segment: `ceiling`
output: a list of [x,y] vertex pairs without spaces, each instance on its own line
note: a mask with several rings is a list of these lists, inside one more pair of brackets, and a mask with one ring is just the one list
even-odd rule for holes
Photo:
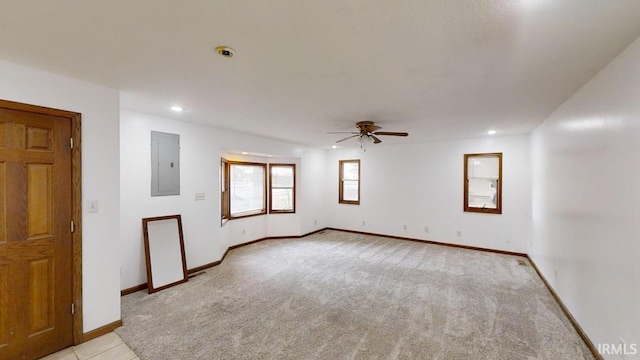
[[[528,133],[640,35],[640,0],[323,0],[214,0],[60,0],[44,1],[0,0],[0,59],[63,74],[121,90],[121,106],[142,112],[252,133],[325,149],[342,136],[325,132],[355,130],[356,121],[373,120],[387,131],[409,131],[409,138],[383,137],[383,143],[438,141],[486,136],[486,131],[493,128],[503,135]],[[213,49],[219,45],[231,46],[237,54],[231,59],[219,56]],[[186,109],[178,115],[168,108],[177,103]],[[340,145],[356,145],[355,140]]]

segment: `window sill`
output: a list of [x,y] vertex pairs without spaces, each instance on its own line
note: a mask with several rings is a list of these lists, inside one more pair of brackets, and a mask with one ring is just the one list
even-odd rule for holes
[[295,214],[295,210],[270,210],[269,214]]
[[267,214],[265,210],[260,210],[262,211],[256,211],[241,213],[236,214],[229,217],[229,220],[233,220],[243,218],[249,217],[262,215],[266,215]]

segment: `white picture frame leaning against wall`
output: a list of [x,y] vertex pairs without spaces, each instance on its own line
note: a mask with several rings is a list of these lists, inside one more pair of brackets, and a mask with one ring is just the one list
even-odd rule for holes
[[142,218],[146,263],[148,291],[150,294],[188,281],[182,226],[181,215],[169,215],[169,216]]

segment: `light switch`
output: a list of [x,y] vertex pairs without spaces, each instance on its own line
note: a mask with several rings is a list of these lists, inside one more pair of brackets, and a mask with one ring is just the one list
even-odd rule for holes
[[97,200],[93,200],[88,202],[88,213],[98,213],[98,202]]
[[205,193],[196,193],[195,196],[195,200],[198,201],[205,200]]

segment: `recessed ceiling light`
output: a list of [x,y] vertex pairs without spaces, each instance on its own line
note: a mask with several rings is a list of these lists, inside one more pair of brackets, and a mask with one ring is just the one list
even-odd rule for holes
[[335,145],[330,146],[334,149],[335,149],[339,146]]
[[224,57],[230,58],[234,56],[235,54],[234,50],[231,48],[227,46],[219,46],[215,48],[215,51],[219,54]]
[[182,107],[178,106],[171,106],[171,110],[175,111],[176,112],[182,112],[184,109]]
[[488,133],[486,134],[493,135],[497,133],[497,131],[495,130],[490,130],[486,132]]
[[246,155],[249,153],[247,152],[241,152],[242,155]]

